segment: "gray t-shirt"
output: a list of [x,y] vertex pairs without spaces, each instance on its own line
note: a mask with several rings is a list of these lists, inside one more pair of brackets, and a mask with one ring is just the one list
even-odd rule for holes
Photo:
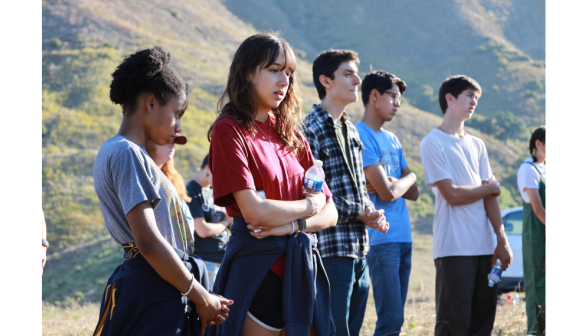
[[193,235],[181,207],[181,201],[174,186],[148,155],[145,148],[122,136],[118,135],[104,142],[97,154],[94,169],[94,184],[106,226],[114,241],[122,246],[135,241],[132,234],[126,215],[138,204],[145,201],[150,201],[154,209],[155,220],[159,231],[170,245],[191,254],[194,248],[194,240]]

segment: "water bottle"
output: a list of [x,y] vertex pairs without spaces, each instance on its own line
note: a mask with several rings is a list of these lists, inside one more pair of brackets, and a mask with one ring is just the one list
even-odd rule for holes
[[323,164],[321,160],[315,160],[315,164],[306,171],[304,180],[303,187],[306,192],[311,193],[317,193],[322,191],[325,178],[324,172],[322,168],[322,164]]
[[497,259],[489,274],[488,275],[488,285],[489,287],[493,287],[494,285],[500,281],[500,279],[502,272],[502,267],[500,259]]
[[512,302],[513,306],[517,306],[518,305],[520,301],[519,294],[515,292],[514,291]]

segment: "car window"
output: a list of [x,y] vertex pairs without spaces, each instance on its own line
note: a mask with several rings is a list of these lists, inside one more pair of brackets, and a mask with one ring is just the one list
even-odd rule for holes
[[509,235],[522,235],[523,227],[523,211],[518,211],[511,213],[503,218],[503,222],[505,227],[505,233]]

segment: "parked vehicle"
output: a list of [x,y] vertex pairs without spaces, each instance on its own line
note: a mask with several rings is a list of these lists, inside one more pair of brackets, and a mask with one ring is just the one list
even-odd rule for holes
[[523,274],[522,232],[523,230],[523,207],[517,207],[509,209],[501,210],[502,219],[504,224],[506,235],[513,253],[513,261],[507,270],[503,271],[501,281],[497,284],[499,293],[505,292],[516,291],[520,292],[524,291]]

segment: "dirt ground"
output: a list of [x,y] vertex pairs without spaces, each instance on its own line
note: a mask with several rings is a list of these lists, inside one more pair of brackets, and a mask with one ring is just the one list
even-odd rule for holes
[[[412,269],[410,280],[408,297],[405,309],[405,320],[402,330],[399,335],[408,336],[433,335],[435,320],[434,285],[435,271],[432,259],[432,235],[422,230],[415,230],[413,237],[413,246]],[[57,306],[47,302],[43,303],[43,335],[91,335],[97,322],[100,304],[96,303],[70,301]],[[498,305],[497,314],[492,335],[526,335],[526,316],[524,299],[516,307],[507,303],[505,299],[501,298]],[[360,335],[365,336],[373,334],[377,318],[373,297],[370,293],[365,317]],[[525,298],[523,293],[520,297]]]

